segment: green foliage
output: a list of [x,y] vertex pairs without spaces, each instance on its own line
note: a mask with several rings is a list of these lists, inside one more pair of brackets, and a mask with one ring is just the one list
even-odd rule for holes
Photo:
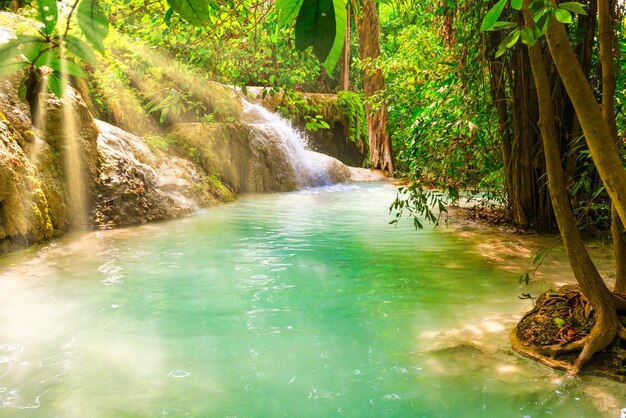
[[[436,226],[439,225],[442,215],[446,215],[447,221],[447,209],[445,205],[450,202],[450,196],[436,191],[426,189],[419,183],[415,182],[408,186],[399,188],[396,199],[392,204],[389,210],[395,217],[389,224],[397,224],[402,216],[405,215],[412,219],[415,229],[423,229],[423,225],[422,218]],[[437,208],[438,212],[436,214],[431,208]]]
[[221,5],[219,11],[213,10],[209,17],[210,23],[203,27],[191,26],[176,14],[168,16],[159,4],[147,4],[142,0],[132,0],[123,6],[115,0],[105,0],[108,12],[118,30],[151,46],[168,52],[174,58],[198,69],[212,79],[226,84],[242,86],[255,85],[286,89],[293,88],[308,90],[319,88],[320,80],[324,79],[319,61],[310,50],[302,52],[293,46],[293,26],[278,26],[278,14],[274,8],[267,9],[255,7],[255,1],[249,0],[233,3],[228,2]]
[[297,15],[295,27],[296,48],[303,51],[312,46],[312,53],[322,61],[327,72],[331,74],[337,63],[342,52],[346,25],[346,12],[344,0],[279,0],[277,4],[278,14],[278,23],[280,27],[286,27],[293,19]]
[[168,116],[179,116],[189,112],[193,112],[199,121],[203,115],[207,110],[203,103],[199,100],[195,100],[194,95],[192,91],[182,91],[172,87],[163,89],[156,93],[157,97],[149,102],[145,105],[146,109],[149,113],[159,112],[159,121],[162,125],[168,118]]
[[364,149],[367,145],[367,140],[368,134],[364,103],[362,96],[356,93],[347,91],[341,91],[337,93],[337,108],[341,116],[343,124],[346,129],[346,137],[352,142],[359,144],[363,144]]
[[[532,46],[547,32],[548,26],[552,18],[555,17],[557,21],[566,24],[571,24],[573,21],[572,13],[583,15],[587,14],[584,9],[585,5],[575,2],[568,2],[560,3],[555,7],[552,3],[547,0],[535,0],[530,4],[529,9],[533,18],[534,24],[534,28],[526,27],[518,28],[517,22],[498,21],[506,8],[507,0],[500,0],[491,7],[482,20],[480,31],[487,31],[500,30],[514,28],[502,41],[496,50],[495,57],[497,58],[504,54],[506,50],[510,49],[521,39],[522,43]],[[519,12],[522,8],[522,0],[510,0],[511,9]]]
[[37,7],[39,14],[39,19],[43,24],[42,33],[47,36],[51,35],[55,28],[58,18],[58,10],[56,0],[39,0],[37,3]]
[[108,20],[100,8],[97,0],[78,0],[70,6],[71,10],[64,27],[59,27],[59,13],[57,2],[52,0],[38,0],[36,18],[42,23],[37,35],[20,34],[14,39],[0,46],[0,76],[10,74],[25,68],[28,68],[21,82],[20,92],[25,92],[24,84],[32,73],[39,79],[39,69],[47,67],[53,70],[47,77],[48,89],[58,97],[62,96],[67,86],[70,76],[79,77],[86,77],[82,69],[72,58],[91,62],[95,61],[95,55],[89,46],[79,38],[70,34],[71,18],[75,8],[77,12],[77,19],[83,35],[97,50],[104,52],[103,41],[108,31]]
[[86,39],[90,42],[93,47],[101,53],[104,53],[104,38],[107,36],[109,28],[109,22],[107,17],[103,11],[98,0],[80,0],[77,10],[77,17],[79,26]]
[[320,129],[330,129],[330,126],[326,120],[327,119],[323,113],[322,115],[322,109],[318,106],[310,102],[304,94],[292,90],[288,90],[283,93],[281,104],[276,109],[284,116],[293,120],[302,119],[308,131],[314,132]]
[[196,26],[203,26],[209,23],[210,12],[208,5],[213,2],[208,2],[205,0],[167,0],[173,10],[174,10],[184,19]]
[[484,18],[481,25],[480,29],[483,31],[492,30],[495,26],[499,19],[507,3],[507,0],[498,0],[494,5],[487,13]]

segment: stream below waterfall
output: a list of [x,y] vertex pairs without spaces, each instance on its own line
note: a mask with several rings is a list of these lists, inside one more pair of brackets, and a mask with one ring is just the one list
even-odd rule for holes
[[337,185],[292,193],[243,196],[235,203],[204,210],[186,218],[124,229],[76,234],[50,244],[0,258],[0,417],[120,417],[124,416],[287,417],[618,417],[626,415],[626,392],[621,384],[594,377],[572,378],[512,353],[508,345],[508,332],[531,302],[516,297],[523,292],[537,293],[547,285],[538,281],[520,289],[511,270],[477,252],[475,239],[428,225],[416,233],[408,220],[393,228],[388,210],[396,189],[385,183]]

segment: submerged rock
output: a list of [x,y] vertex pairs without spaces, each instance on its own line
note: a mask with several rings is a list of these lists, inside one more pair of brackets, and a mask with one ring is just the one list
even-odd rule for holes
[[328,155],[312,151],[307,151],[306,156],[311,161],[324,172],[332,183],[342,183],[350,181],[352,176],[351,169],[337,159]]

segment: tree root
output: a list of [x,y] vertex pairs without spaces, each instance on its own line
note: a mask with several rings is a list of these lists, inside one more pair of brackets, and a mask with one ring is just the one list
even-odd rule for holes
[[538,347],[537,352],[545,356],[552,357],[550,358],[554,359],[558,356],[576,351],[582,350],[586,342],[589,337],[585,337],[581,339],[570,343],[556,344],[548,346]]
[[622,296],[615,293],[613,293],[614,304],[617,311],[625,311],[626,309],[626,299],[622,297]]
[[[606,310],[598,311],[591,309],[588,301],[579,293],[565,289],[560,289],[561,294],[557,294],[553,291],[547,292],[545,296],[539,298],[534,309],[525,314],[514,331],[511,335],[511,342],[514,350],[526,356],[539,361],[551,367],[566,371],[574,375],[579,374],[587,362],[597,353],[603,350],[618,338],[626,341],[626,326],[620,322],[616,312],[626,306],[626,301],[621,294],[614,294],[613,300],[616,305]],[[548,344],[546,334],[538,334],[533,331],[533,326],[549,326],[554,317],[563,323],[557,324],[560,328]],[[580,327],[587,324],[592,325],[588,328],[588,334],[580,333]],[[575,360],[571,355],[564,359],[558,357],[576,352],[580,352]],[[575,311],[579,322],[570,320],[575,316]],[[563,301],[562,293],[567,295],[567,300]],[[624,376],[618,376],[617,380],[621,380]],[[522,336],[526,337],[524,341],[520,340]],[[592,320],[591,324],[584,320]],[[519,327],[524,324],[523,328]]]

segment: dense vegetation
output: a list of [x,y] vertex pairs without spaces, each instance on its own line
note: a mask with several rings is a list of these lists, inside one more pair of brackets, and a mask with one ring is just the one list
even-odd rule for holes
[[[559,2],[552,0],[506,0],[479,2],[424,1],[419,3],[397,0],[387,2],[328,0],[170,0],[166,3],[147,0],[86,0],[64,3],[60,9],[54,0],[41,0],[31,3],[3,2],[1,6],[41,20],[39,34],[24,33],[0,48],[0,71],[4,74],[25,68],[23,95],[27,95],[33,79],[45,79],[51,92],[61,97],[68,83],[88,77],[98,101],[96,85],[107,86],[107,71],[131,78],[144,75],[141,62],[127,53],[134,48],[163,58],[169,65],[198,77],[241,87],[263,85],[265,95],[283,94],[283,109],[302,118],[309,130],[330,129],[320,110],[293,91],[319,92],[354,91],[354,97],[343,93],[339,97],[357,131],[347,133],[355,140],[369,134],[371,165],[409,179],[392,208],[400,215],[403,211],[415,216],[416,227],[421,225],[420,215],[437,222],[430,207],[459,199],[462,193],[479,198],[485,204],[500,204],[516,227],[547,231],[559,229],[581,289],[597,313],[594,327],[577,342],[543,349],[550,355],[582,349],[574,371],[617,336],[625,338],[626,332],[615,314],[626,302],[607,288],[587,254],[579,231],[596,233],[612,229],[617,261],[616,291],[626,291],[626,254],[621,220],[626,218],[626,175],[623,169],[626,93],[621,55],[626,50],[622,4],[616,1]],[[158,123],[165,124],[176,115],[207,107],[191,83],[177,83],[164,92],[148,84],[140,94],[140,106],[157,116]],[[98,54],[109,55],[107,67],[98,69]],[[229,114],[216,106],[211,117],[227,119]],[[132,46],[124,45],[118,33],[136,40]],[[361,94],[365,101],[366,124],[358,100]],[[171,74],[149,74],[153,77],[177,78]],[[102,112],[114,111],[100,102]]]

